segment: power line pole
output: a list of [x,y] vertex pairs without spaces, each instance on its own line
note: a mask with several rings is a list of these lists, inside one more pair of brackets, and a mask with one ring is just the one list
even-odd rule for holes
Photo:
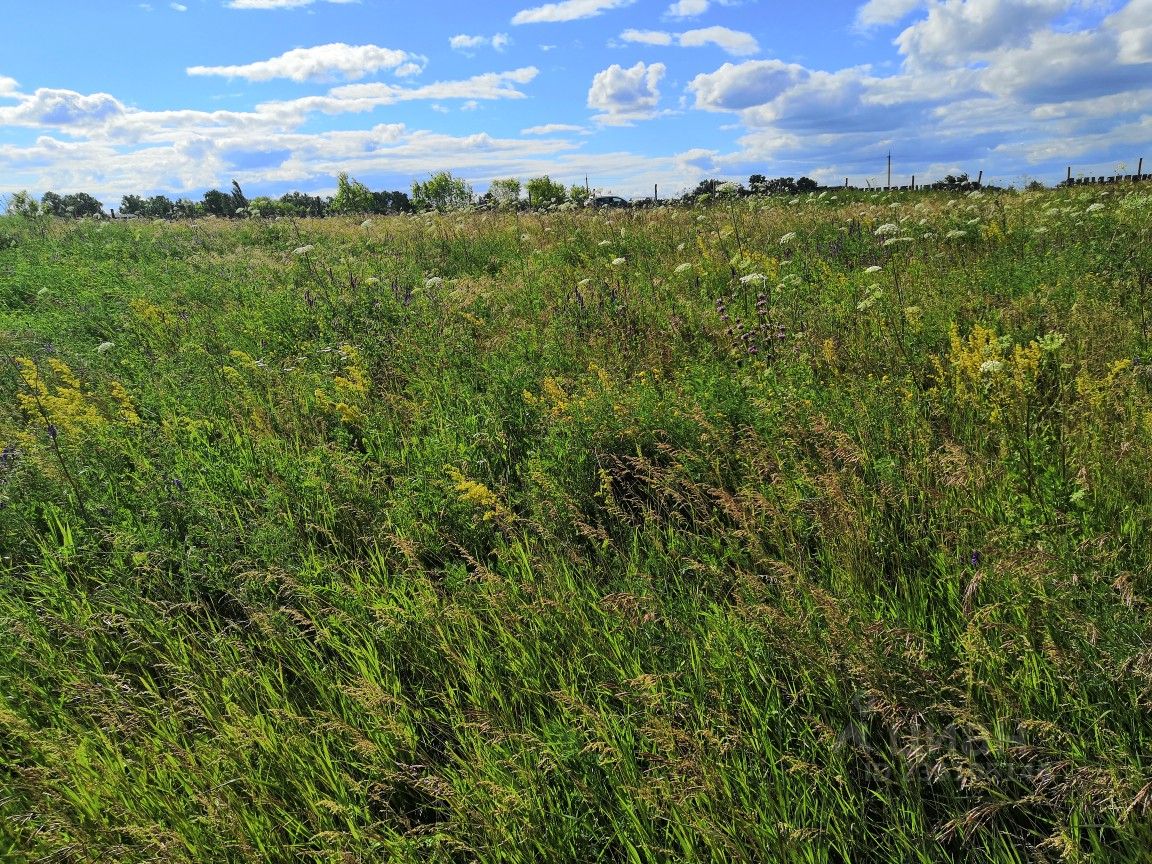
[[887,158],[887,188],[891,190],[891,173],[892,169],[891,162],[891,152],[889,151]]

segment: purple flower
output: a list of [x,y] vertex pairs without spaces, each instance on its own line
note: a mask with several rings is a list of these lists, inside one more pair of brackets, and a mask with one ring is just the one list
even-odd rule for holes
[[973,568],[977,568],[981,565],[982,559],[982,553],[978,550],[974,550],[971,554],[970,560],[970,564]]
[[57,440],[58,434],[57,428],[53,423],[49,423],[47,427],[47,433],[50,440],[54,442]]

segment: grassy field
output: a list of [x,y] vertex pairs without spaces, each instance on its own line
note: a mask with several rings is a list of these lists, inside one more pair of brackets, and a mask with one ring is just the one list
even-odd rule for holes
[[865,194],[716,202],[698,209],[185,224],[0,220],[0,860],[7,862],[928,862],[1144,862],[1152,845],[1152,189],[1119,187],[1010,194]]

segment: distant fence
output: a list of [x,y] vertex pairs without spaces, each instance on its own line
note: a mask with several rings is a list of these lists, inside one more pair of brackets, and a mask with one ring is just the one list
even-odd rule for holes
[[1104,166],[1099,164],[1087,166],[1067,166],[1066,177],[1059,185],[1072,186],[1094,185],[1139,182],[1152,180],[1152,175],[1143,171],[1144,158],[1140,157],[1137,161],[1136,173],[1130,173],[1124,163],[1118,163],[1108,166]]

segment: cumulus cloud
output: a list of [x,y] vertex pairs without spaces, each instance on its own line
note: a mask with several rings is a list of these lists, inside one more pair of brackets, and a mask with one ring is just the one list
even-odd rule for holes
[[869,0],[857,10],[856,25],[866,28],[897,23],[922,6],[925,0]]
[[101,125],[125,113],[125,107],[111,95],[103,93],[85,94],[63,89],[42,88],[27,96],[16,94],[19,101],[16,105],[0,107],[0,127],[7,125],[16,126],[86,127]]
[[482,47],[489,47],[500,52],[504,51],[512,41],[506,33],[498,33],[491,36],[458,34],[449,38],[449,44],[452,49],[466,53]]
[[673,33],[662,31],[629,29],[622,32],[619,38],[625,42],[662,46],[676,44],[682,47],[700,47],[708,45],[715,45],[732,55],[743,56],[759,52],[758,41],[750,34],[720,26],[691,30],[680,33]]
[[926,17],[905,29],[896,39],[896,45],[909,62],[920,67],[936,67],[967,64],[983,55],[1001,48],[1026,44],[1032,35],[1048,25],[1072,4],[1068,0],[945,0],[930,5]]
[[394,69],[406,64],[419,64],[424,60],[405,51],[372,45],[350,45],[343,43],[333,43],[314,47],[293,49],[273,58],[242,65],[216,66],[194,66],[187,69],[187,74],[195,76],[215,76],[243,78],[252,81],[266,81],[283,78],[299,82],[337,79],[356,80],[383,69]]
[[593,118],[601,123],[611,125],[627,125],[638,120],[649,119],[654,116],[660,99],[659,83],[665,74],[666,68],[662,63],[647,64],[638,62],[627,70],[616,63],[595,75],[587,99],[587,106],[602,113]]
[[0,98],[15,96],[18,90],[18,82],[12,78],[0,75]]
[[809,76],[808,70],[801,66],[772,59],[746,62],[738,64],[726,63],[714,72],[698,74],[688,85],[688,92],[694,95],[696,108],[711,111],[737,111],[768,103]]
[[512,24],[517,25],[533,23],[548,23],[565,22],[596,17],[607,11],[632,5],[637,0],[562,0],[518,11],[512,18]]

